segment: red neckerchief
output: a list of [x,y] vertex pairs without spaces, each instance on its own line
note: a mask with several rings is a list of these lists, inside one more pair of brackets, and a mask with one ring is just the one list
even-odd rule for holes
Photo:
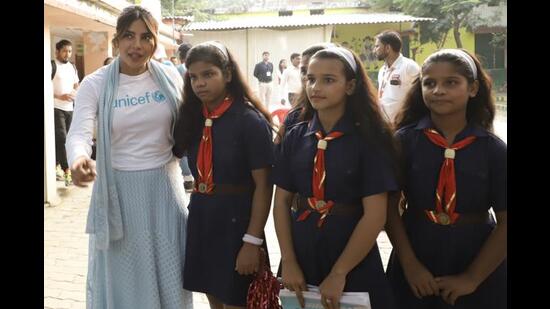
[[227,96],[220,105],[213,111],[209,112],[205,105],[203,105],[202,113],[205,118],[205,123],[201,141],[199,147],[197,159],[197,167],[199,178],[193,191],[211,195],[214,187],[213,178],[213,166],[212,157],[213,153],[212,136],[212,129],[213,119],[216,119],[222,116],[233,103],[233,99]]
[[448,147],[445,138],[433,129],[424,129],[425,134],[431,142],[445,149],[445,159],[441,167],[438,182],[436,194],[436,211],[425,210],[426,213],[429,219],[433,222],[445,225],[450,224],[454,224],[460,215],[455,212],[456,202],[456,185],[454,159],[455,157],[455,151],[462,149],[472,143],[477,138],[474,136],[469,136],[458,142]]
[[[332,132],[323,138],[321,130],[314,133],[318,140],[317,148],[317,152],[314,158],[314,165],[312,181],[312,185],[313,197],[308,198],[308,203],[311,208],[321,214],[320,218],[317,225],[321,227],[330,210],[334,205],[334,201],[325,201],[325,192],[324,187],[326,179],[325,160],[325,151],[329,143],[327,142],[342,136],[345,133],[337,131]],[[306,220],[312,211],[308,209],[301,214],[297,220],[298,221]]]

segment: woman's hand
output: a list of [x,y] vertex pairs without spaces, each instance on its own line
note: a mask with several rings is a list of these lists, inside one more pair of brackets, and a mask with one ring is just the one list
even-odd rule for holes
[[434,278],[430,271],[425,268],[419,261],[415,261],[407,265],[403,265],[404,274],[414,295],[419,299],[425,296],[438,295],[440,288],[437,282]]
[[453,306],[458,298],[458,297],[470,294],[474,292],[478,288],[478,283],[471,277],[467,273],[463,273],[458,275],[438,277],[434,279],[438,284],[441,290],[440,293],[444,301]]
[[325,309],[340,309],[339,302],[341,297],[345,286],[346,280],[345,275],[341,274],[335,274],[331,272],[322,282],[319,287],[321,295],[321,301]]
[[282,266],[282,282],[285,288],[291,291],[295,292],[301,307],[301,308],[305,308],[305,301],[303,297],[302,291],[307,291],[307,288],[304,276],[299,265],[298,265],[297,261],[283,261]]
[[87,185],[86,183],[94,181],[97,175],[96,170],[96,164],[94,160],[81,156],[74,161],[71,167],[71,173],[73,184],[80,187],[86,187]]
[[244,242],[238,254],[236,261],[236,265],[235,270],[241,275],[250,275],[255,273],[259,270],[260,262],[260,247],[246,242]]

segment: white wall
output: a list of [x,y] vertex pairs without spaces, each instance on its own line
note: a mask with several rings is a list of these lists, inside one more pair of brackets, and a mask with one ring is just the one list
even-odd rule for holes
[[[262,61],[262,54],[264,50],[270,52],[270,60],[277,68],[280,59],[287,59],[287,65],[291,65],[290,60],[290,55],[295,52],[300,53],[308,47],[317,43],[330,41],[330,34],[332,31],[332,26],[321,26],[312,28],[291,30],[287,29],[258,29],[238,30],[216,31],[194,31],[192,36],[186,37],[188,42],[194,45],[209,40],[217,40],[225,44],[234,56],[244,74],[252,88],[257,92],[258,86],[258,81],[253,75],[254,67],[256,63]],[[276,100],[277,93],[273,93],[272,100]]]
[[47,20],[45,20],[44,29],[44,77],[43,75],[44,81],[44,201],[54,205],[59,202],[59,198],[57,194],[57,187],[55,175],[55,143],[54,120],[53,86],[51,82],[51,65],[50,61],[51,57],[50,52],[51,45],[50,40],[50,26]]

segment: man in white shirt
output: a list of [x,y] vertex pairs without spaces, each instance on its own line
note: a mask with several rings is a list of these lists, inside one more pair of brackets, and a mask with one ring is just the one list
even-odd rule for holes
[[302,88],[300,71],[299,66],[301,60],[301,56],[297,53],[293,53],[291,56],[291,60],[292,66],[286,69],[283,74],[281,80],[281,85],[282,97],[284,98],[285,89],[288,92],[288,101],[294,107],[294,100],[298,95]]
[[66,137],[70,127],[74,108],[73,103],[79,83],[78,75],[75,66],[69,62],[72,52],[72,43],[67,40],[60,40],[56,45],[56,49],[55,54],[56,58],[52,63],[52,78],[54,97],[55,142],[56,146],[56,161],[62,170],[66,187],[72,183],[71,179],[70,170],[68,165],[65,147]]
[[378,76],[378,95],[384,111],[388,119],[393,123],[396,115],[403,103],[403,101],[414,80],[419,76],[420,68],[418,64],[412,60],[403,56],[401,52],[402,43],[400,35],[394,31],[384,31],[376,36],[374,52],[379,60],[384,60],[384,64],[380,70]]

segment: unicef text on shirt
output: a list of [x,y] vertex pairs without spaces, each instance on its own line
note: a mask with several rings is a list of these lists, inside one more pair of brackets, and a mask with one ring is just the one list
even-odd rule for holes
[[129,97],[127,94],[125,98],[114,100],[113,105],[114,108],[118,108],[135,106],[154,102],[157,103],[166,103],[166,97],[158,90],[152,93],[146,91],[145,95],[136,97]]

